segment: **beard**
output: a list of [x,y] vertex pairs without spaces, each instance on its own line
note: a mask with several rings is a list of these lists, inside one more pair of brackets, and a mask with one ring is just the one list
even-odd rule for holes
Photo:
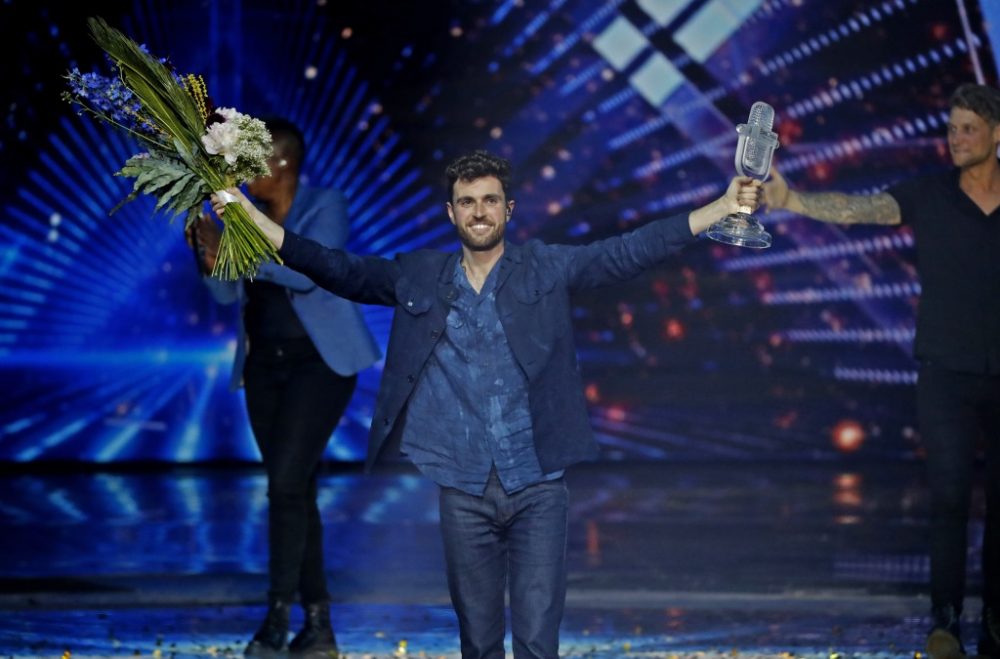
[[965,150],[958,153],[951,151],[950,156],[954,166],[960,168],[965,168],[975,166],[996,158],[995,152],[979,153]]
[[488,251],[496,247],[501,244],[504,238],[505,228],[505,223],[493,224],[491,230],[484,234],[474,233],[466,226],[456,225],[458,236],[462,245],[472,251]]

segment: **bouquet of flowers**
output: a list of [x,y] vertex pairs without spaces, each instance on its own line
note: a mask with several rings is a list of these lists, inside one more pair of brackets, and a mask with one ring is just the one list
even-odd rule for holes
[[[116,175],[135,178],[133,190],[111,213],[144,192],[157,198],[156,209],[171,209],[174,217],[186,213],[186,227],[199,218],[205,200],[213,193],[270,173],[266,160],[272,153],[271,137],[263,122],[228,108],[214,108],[201,77],[193,75],[179,76],[168,65],[98,17],[87,20],[90,32],[117,71],[115,78],[75,70],[68,72],[70,90],[62,98],[136,138],[147,150],[128,159]],[[273,246],[262,234],[243,207],[234,201],[227,204],[223,215],[224,228],[213,276],[229,280],[253,276],[261,264],[270,260],[281,262]]]

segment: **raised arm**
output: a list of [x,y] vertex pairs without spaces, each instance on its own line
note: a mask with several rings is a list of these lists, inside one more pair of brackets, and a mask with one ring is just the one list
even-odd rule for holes
[[[285,231],[282,226],[276,223],[254,206],[238,188],[232,188],[225,191],[236,198],[268,240],[274,245],[276,249],[280,250],[283,244]],[[213,209],[217,215],[222,216],[225,208],[226,201],[222,199],[216,193],[211,195],[211,201]]]
[[[314,241],[286,231],[282,226],[274,222],[252,204],[239,190],[234,188],[227,190],[241,204],[264,235],[277,249],[288,267],[306,276],[321,287],[339,296],[356,302],[391,306],[395,304],[395,283],[399,276],[398,264],[393,260],[370,256],[359,256],[340,249],[331,248]],[[226,202],[213,193],[212,198],[213,209],[219,214],[224,212]]]
[[746,177],[738,177],[731,180],[723,196],[693,211],[656,220],[629,232],[581,246],[550,246],[550,256],[560,263],[570,290],[587,289],[627,280],[660,263],[669,256],[694,240],[695,236],[703,232],[719,219],[744,207],[750,208],[751,212],[757,208],[761,189],[760,182]]
[[791,189],[778,170],[771,168],[771,177],[764,185],[764,204],[771,209],[784,209],[820,221],[837,224],[864,224],[897,225],[901,223],[901,212],[896,200],[888,193],[878,193],[870,195],[855,195],[835,192],[805,193]]

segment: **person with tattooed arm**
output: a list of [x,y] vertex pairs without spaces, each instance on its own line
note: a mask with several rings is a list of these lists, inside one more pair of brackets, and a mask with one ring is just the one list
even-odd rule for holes
[[957,88],[950,99],[947,142],[954,169],[901,182],[877,194],[808,193],[791,189],[780,173],[772,169],[772,179],[764,184],[764,203],[771,209],[783,209],[825,222],[848,225],[855,223],[910,226],[913,230],[921,288],[914,352],[920,364],[917,389],[917,413],[926,462],[931,501],[930,578],[932,624],[926,646],[931,659],[953,659],[964,654],[959,625],[965,592],[968,521],[977,442],[984,439],[986,454],[985,486],[987,507],[982,557],[983,603],[978,650],[981,655],[1000,659],[1000,163],[996,157],[1000,138],[1000,91],[984,85],[965,84]]

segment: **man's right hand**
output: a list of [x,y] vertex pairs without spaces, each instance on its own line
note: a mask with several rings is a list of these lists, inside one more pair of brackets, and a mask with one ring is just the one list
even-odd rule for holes
[[[237,199],[235,203],[239,203],[268,240],[278,249],[282,247],[284,236],[284,230],[281,225],[276,223],[263,213],[237,188],[228,188],[225,192]],[[224,220],[223,216],[227,202],[217,191],[210,196],[213,209],[218,216]]]

